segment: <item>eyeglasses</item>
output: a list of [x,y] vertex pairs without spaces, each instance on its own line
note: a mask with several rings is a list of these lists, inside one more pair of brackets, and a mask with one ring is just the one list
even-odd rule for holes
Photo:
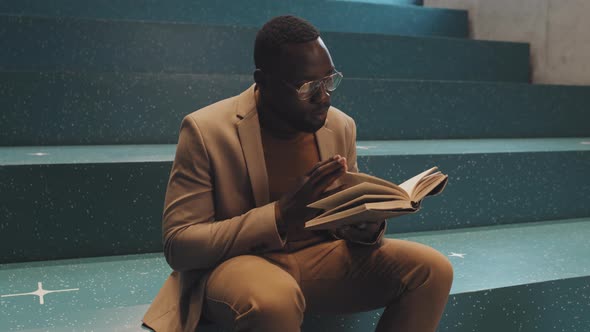
[[335,73],[318,80],[310,81],[303,84],[299,88],[284,80],[280,80],[290,87],[296,90],[298,94],[298,98],[301,100],[306,100],[310,99],[317,93],[322,85],[327,92],[333,92],[339,85],[343,77],[342,73],[336,71]]

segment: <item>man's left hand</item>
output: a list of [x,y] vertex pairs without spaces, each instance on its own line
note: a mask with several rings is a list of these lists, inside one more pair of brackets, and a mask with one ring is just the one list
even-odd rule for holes
[[357,224],[345,225],[339,228],[338,228],[337,232],[343,236],[346,239],[365,242],[371,242],[375,241],[378,235],[382,225],[386,221],[380,221],[378,222],[366,222]]

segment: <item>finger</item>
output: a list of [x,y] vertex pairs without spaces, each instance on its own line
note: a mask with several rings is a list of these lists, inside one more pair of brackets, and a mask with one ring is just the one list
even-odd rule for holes
[[322,166],[321,166],[313,172],[310,176],[310,177],[309,181],[314,184],[320,181],[325,177],[326,177],[334,172],[344,168],[340,162],[336,160],[334,160]]
[[335,181],[341,176],[344,175],[344,168],[337,168],[330,173],[318,180],[317,182],[311,183],[314,197],[317,197],[329,187]]
[[309,187],[312,191],[315,197],[317,197],[323,193],[327,189],[340,177],[344,174],[344,168],[338,168],[327,174],[321,178],[316,181],[309,182]]
[[342,159],[344,167],[345,167],[345,172],[349,171],[348,170],[348,166],[347,164],[348,164],[345,157],[342,158]]
[[361,222],[363,223],[353,224],[353,228],[359,231],[366,231],[375,232],[380,228],[381,224],[376,222]]
[[364,232],[365,234],[364,229],[359,229],[354,225],[343,225],[345,226],[341,226],[341,231],[345,233],[350,236],[355,236],[362,235]]
[[320,167],[336,159],[339,155],[336,155],[332,157],[323,161],[321,161],[317,163],[306,173],[304,174],[307,176],[311,175],[312,173]]
[[367,228],[368,226],[369,225],[365,222],[362,223],[354,224],[354,227],[360,230],[363,230]]

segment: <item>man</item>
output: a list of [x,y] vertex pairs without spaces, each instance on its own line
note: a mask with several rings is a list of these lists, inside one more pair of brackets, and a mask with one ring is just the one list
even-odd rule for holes
[[211,321],[236,331],[299,331],[306,312],[346,313],[386,308],[377,326],[377,331],[435,331],[443,311],[452,284],[453,270],[447,258],[432,248],[413,242],[383,238],[386,228],[385,221],[330,231],[308,231],[303,228],[305,222],[321,212],[307,207],[309,203],[343,188],[326,191],[345,171],[358,172],[356,157],[356,128],[353,119],[330,105],[330,97],[342,78],[317,30],[308,22],[292,16],[281,16],[273,19],[264,25],[256,37],[254,85],[238,96],[224,100],[192,113],[184,118],[166,195],[163,222],[164,251],[167,261],[174,270],[155,299],[142,321],[156,331],[194,331],[200,322]]

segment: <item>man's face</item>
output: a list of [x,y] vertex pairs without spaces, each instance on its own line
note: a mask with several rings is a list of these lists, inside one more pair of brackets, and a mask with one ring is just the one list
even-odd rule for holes
[[323,78],[333,73],[335,69],[330,54],[322,40],[319,38],[313,41],[302,43],[290,44],[283,46],[283,51],[275,70],[269,74],[270,79],[266,85],[261,91],[263,102],[270,107],[270,111],[286,122],[292,127],[299,131],[313,133],[324,125],[331,102],[328,93],[323,86],[308,100],[300,100],[296,89],[305,83]]

